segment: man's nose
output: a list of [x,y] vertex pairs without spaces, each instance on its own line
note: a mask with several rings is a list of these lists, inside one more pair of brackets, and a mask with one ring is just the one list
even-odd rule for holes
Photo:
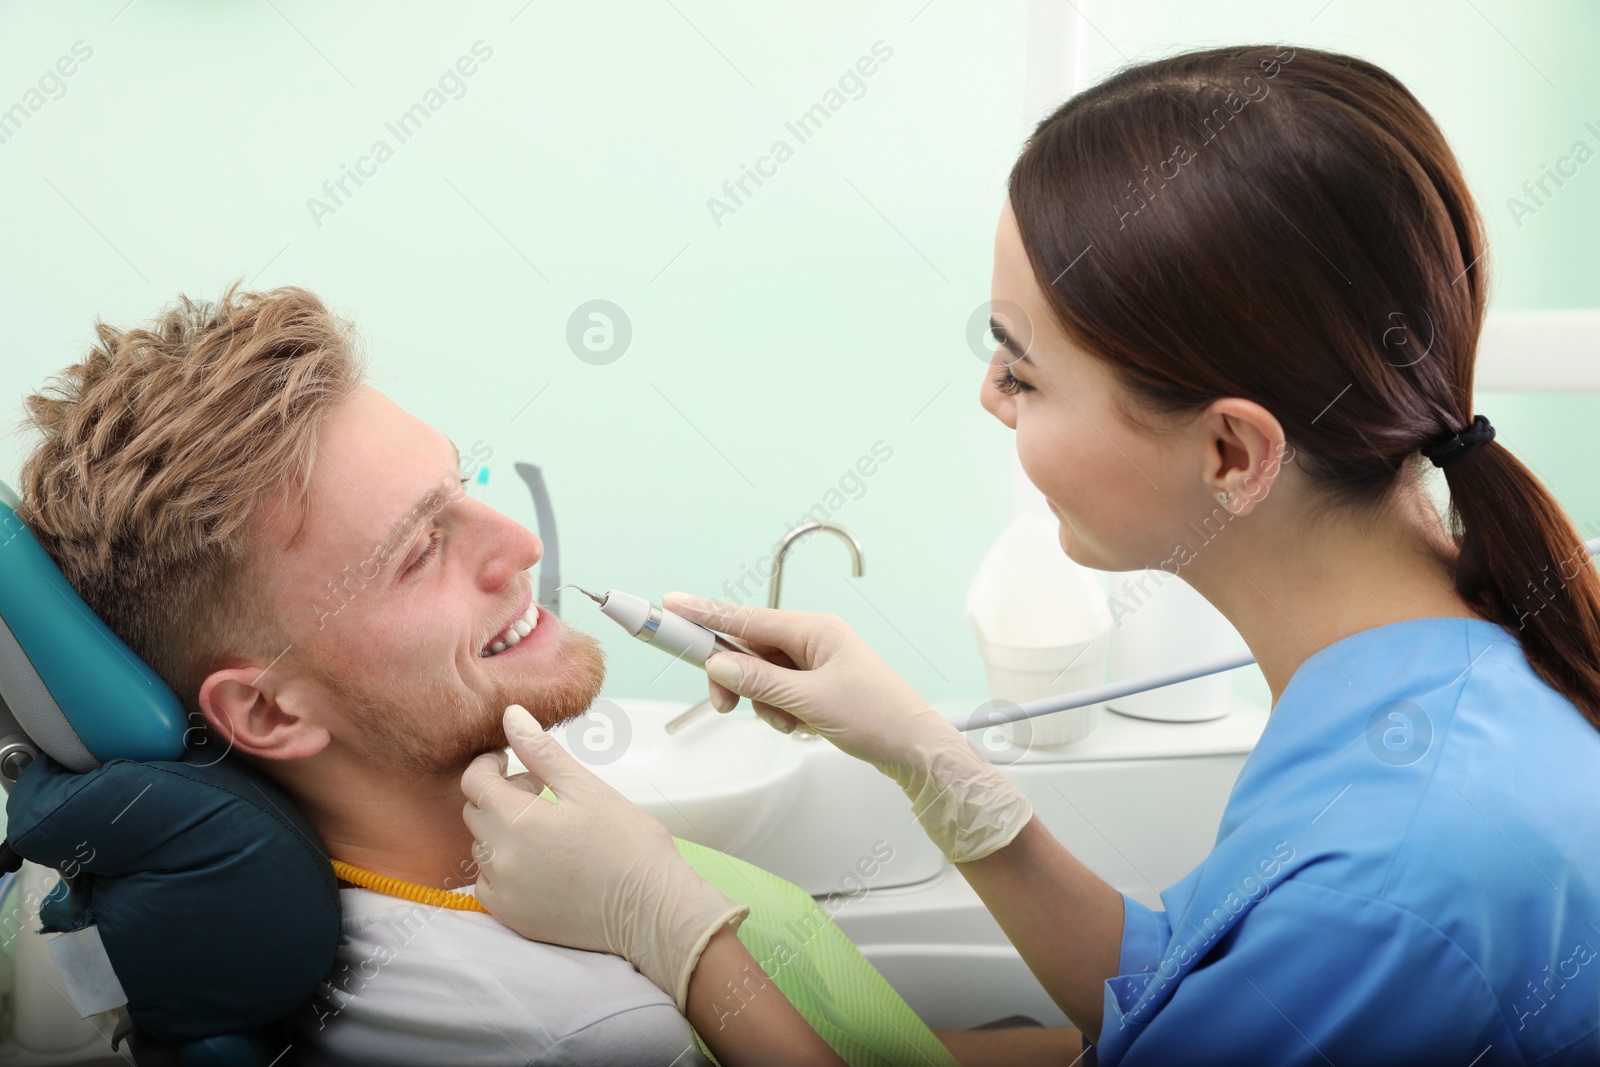
[[502,578],[508,580],[513,576],[534,566],[543,558],[543,541],[533,532],[514,520],[492,509],[487,509],[491,514],[484,546],[488,572],[505,572],[485,575],[492,582]]
[[518,523],[513,523],[516,531],[508,551],[519,559],[525,561],[521,569],[526,569],[535,565],[543,558],[543,541],[535,533]]

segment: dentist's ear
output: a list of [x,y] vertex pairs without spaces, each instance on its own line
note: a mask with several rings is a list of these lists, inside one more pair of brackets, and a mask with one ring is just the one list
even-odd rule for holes
[[1212,402],[1201,416],[1198,432],[1203,435],[1205,451],[1200,474],[1211,496],[1227,493],[1226,508],[1236,515],[1247,515],[1267,495],[1280,472],[1287,452],[1286,438],[1281,424],[1271,412],[1255,402],[1237,397],[1227,397]]
[[300,759],[320,753],[330,742],[329,731],[315,721],[298,685],[291,683],[282,687],[260,682],[266,666],[253,664],[215,670],[202,683],[196,700],[207,723],[231,747],[254,756],[271,759]]

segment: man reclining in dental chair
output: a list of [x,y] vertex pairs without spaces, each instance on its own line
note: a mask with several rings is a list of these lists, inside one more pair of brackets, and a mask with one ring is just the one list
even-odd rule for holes
[[[219,750],[260,770],[292,796],[337,862],[459,900],[473,894],[473,836],[463,821],[462,773],[476,755],[504,751],[503,710],[520,703],[548,729],[580,715],[600,693],[605,669],[596,639],[564,626],[535,603],[528,571],[542,556],[538,537],[460,490],[466,461],[448,439],[366,384],[350,330],[304,289],[242,294],[233,287],[215,307],[183,300],[146,331],[97,326],[99,345],[28,403],[29,423],[44,436],[21,470],[22,517],[90,607],[202,717]],[[619,957],[527,941],[486,913],[418,902],[342,882],[339,966],[293,1019],[298,1062],[687,1064],[705,1061],[675,1001]],[[962,1062],[1068,1062],[1080,1047],[1076,1032],[1030,1028],[1001,1033],[937,1035]],[[806,1041],[819,1038],[784,997],[756,997],[728,1026],[799,1028]]]

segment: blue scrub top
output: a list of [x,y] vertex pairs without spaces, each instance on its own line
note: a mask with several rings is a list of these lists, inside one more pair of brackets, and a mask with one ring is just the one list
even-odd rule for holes
[[1479,619],[1429,618],[1386,625],[1347,637],[1313,655],[1294,673],[1232,790],[1213,851],[1199,867],[1162,894],[1163,912],[1128,898],[1118,976],[1106,981],[1102,1036],[1085,1061],[1102,1065],[1191,1064],[1351,1065],[1398,1064],[1600,1064],[1600,730],[1532,671],[1512,631]]

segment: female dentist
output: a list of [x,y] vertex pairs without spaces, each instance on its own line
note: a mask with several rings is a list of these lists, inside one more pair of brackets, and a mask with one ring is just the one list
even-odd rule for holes
[[[1038,126],[1012,171],[996,238],[992,301],[1008,313],[980,401],[1015,434],[1021,464],[1059,519],[1061,548],[1081,565],[1113,571],[1165,566],[1200,590],[1242,633],[1271,687],[1273,711],[1229,798],[1213,852],[1151,910],[1087,870],[1034,816],[1029,799],[836,617],[724,605],[673,593],[666,607],[743,640],[765,658],[719,652],[706,663],[720,711],[744,697],[780,729],[801,724],[898,781],[928,834],[976,891],[1101,1064],[1574,1064],[1600,1061],[1600,582],[1568,517],[1472,407],[1473,363],[1488,291],[1482,225],[1457,163],[1433,119],[1398,81],[1367,61],[1323,51],[1261,45],[1197,51],[1132,67],[1069,100]],[[622,954],[692,1009],[753,964],[728,923],[729,905],[679,858],[665,831],[578,765],[517,706],[506,712],[507,738],[560,804],[536,803],[486,755],[464,775],[465,817],[487,854],[478,899],[525,936]],[[784,1039],[774,1035],[734,1054],[742,1062],[772,1062]],[[1446,525],[1423,480],[1438,467],[1450,499]]]

